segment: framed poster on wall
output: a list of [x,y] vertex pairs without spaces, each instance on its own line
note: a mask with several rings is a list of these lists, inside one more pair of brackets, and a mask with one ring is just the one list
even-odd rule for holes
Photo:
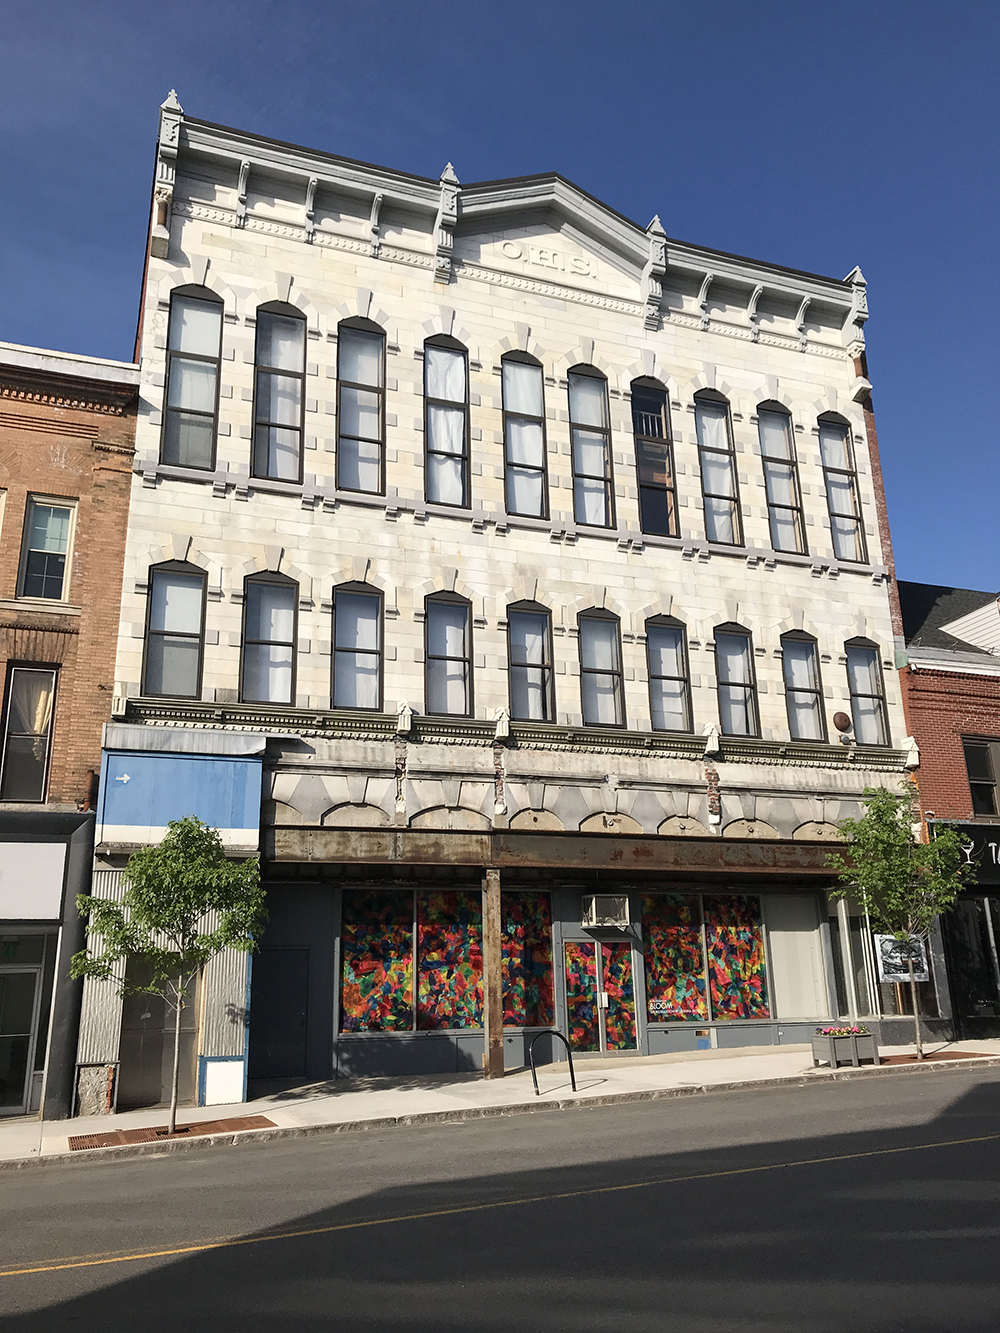
[[876,935],[874,939],[880,981],[887,983],[900,983],[910,981],[909,963],[912,958],[914,973],[914,979],[919,982],[929,981],[928,960],[924,941],[916,937],[911,937],[907,940],[901,940],[891,935]]

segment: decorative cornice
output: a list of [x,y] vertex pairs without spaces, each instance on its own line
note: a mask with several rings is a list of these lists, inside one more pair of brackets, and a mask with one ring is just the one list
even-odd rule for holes
[[[80,396],[71,389],[64,391],[43,386],[40,382],[29,374],[19,375],[14,379],[8,367],[4,367],[0,372],[0,399],[43,405],[55,408],[96,412],[105,415],[124,416],[134,400],[135,393],[109,394],[106,398],[88,389],[86,396]],[[57,433],[70,433],[83,434],[82,429],[74,432],[62,431]],[[38,425],[26,428],[42,429]]]

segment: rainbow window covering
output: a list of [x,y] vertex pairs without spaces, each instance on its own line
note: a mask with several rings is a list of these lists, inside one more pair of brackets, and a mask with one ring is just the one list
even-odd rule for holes
[[670,1020],[707,1020],[708,1016],[701,928],[701,905],[698,895],[650,894],[641,898],[648,1022],[655,1023]]
[[750,895],[722,896],[705,896],[703,900],[709,970],[710,994],[713,1016],[718,1019],[770,1018],[767,986],[765,953],[758,898]]
[[341,947],[342,954],[341,1029],[345,1032],[413,1030],[412,892],[344,890]]
[[572,1048],[579,1051],[598,1051],[600,1047],[598,1023],[596,954],[594,944],[569,942],[564,945],[565,959],[569,1042]]
[[554,1026],[554,1001],[550,898],[547,893],[505,892],[501,896],[502,965],[504,1020],[505,1026],[546,1027]]
[[417,892],[418,979],[417,1026],[419,1030],[482,1028],[482,916],[481,895],[473,891],[445,891],[441,892]]
[[635,1049],[637,1045],[631,943],[604,944],[600,945],[602,954],[602,986],[608,997],[608,1004],[604,1015],[606,1050],[624,1050]]

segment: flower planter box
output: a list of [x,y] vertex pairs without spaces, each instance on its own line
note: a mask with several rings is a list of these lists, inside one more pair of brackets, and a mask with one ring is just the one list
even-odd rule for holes
[[842,1066],[859,1066],[863,1063],[880,1064],[879,1054],[874,1035],[829,1035],[816,1034],[812,1038],[813,1067],[826,1063],[832,1069]]

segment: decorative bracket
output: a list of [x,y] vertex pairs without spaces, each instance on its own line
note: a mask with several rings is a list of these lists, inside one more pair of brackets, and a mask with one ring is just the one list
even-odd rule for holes
[[247,194],[250,165],[249,159],[242,159],[240,166],[236,215],[236,225],[241,228],[245,226],[247,211]]
[[434,228],[435,240],[435,256],[434,281],[449,283],[452,275],[453,235],[457,221],[460,183],[450,161],[445,167],[440,178],[440,199]]
[[758,284],[753,290],[747,308],[748,320],[752,327],[752,340],[755,342],[759,341],[760,334],[759,323],[757,312],[757,306],[760,298],[763,294],[764,289],[762,285]]
[[845,331],[848,341],[847,352],[854,359],[860,358],[865,349],[864,325],[869,316],[866,279],[858,266],[844,279],[852,285],[852,303]]
[[701,328],[708,329],[710,321],[708,311],[708,296],[710,288],[715,276],[713,272],[707,272],[702,282],[698,297],[698,305],[702,312]]
[[643,271],[644,291],[644,326],[650,330],[657,330],[661,323],[662,280],[666,273],[666,236],[658,215],[654,216],[646,230],[648,241],[648,257]]
[[315,177],[309,177],[307,184],[305,202],[305,229],[307,242],[312,243],[315,230],[315,196],[319,180]]
[[384,195],[380,192],[376,192],[372,201],[369,224],[371,251],[372,256],[378,257],[381,249],[381,243],[379,233],[379,217]]
[[153,205],[154,213],[151,222],[150,255],[157,258],[168,258],[169,240],[180,126],[183,115],[183,109],[177,98],[175,90],[171,89],[161,108]]
[[811,296],[804,296],[801,301],[796,315],[795,322],[799,337],[799,342],[800,350],[805,351],[807,347],[807,339],[805,329],[805,320],[807,312],[812,300]]

